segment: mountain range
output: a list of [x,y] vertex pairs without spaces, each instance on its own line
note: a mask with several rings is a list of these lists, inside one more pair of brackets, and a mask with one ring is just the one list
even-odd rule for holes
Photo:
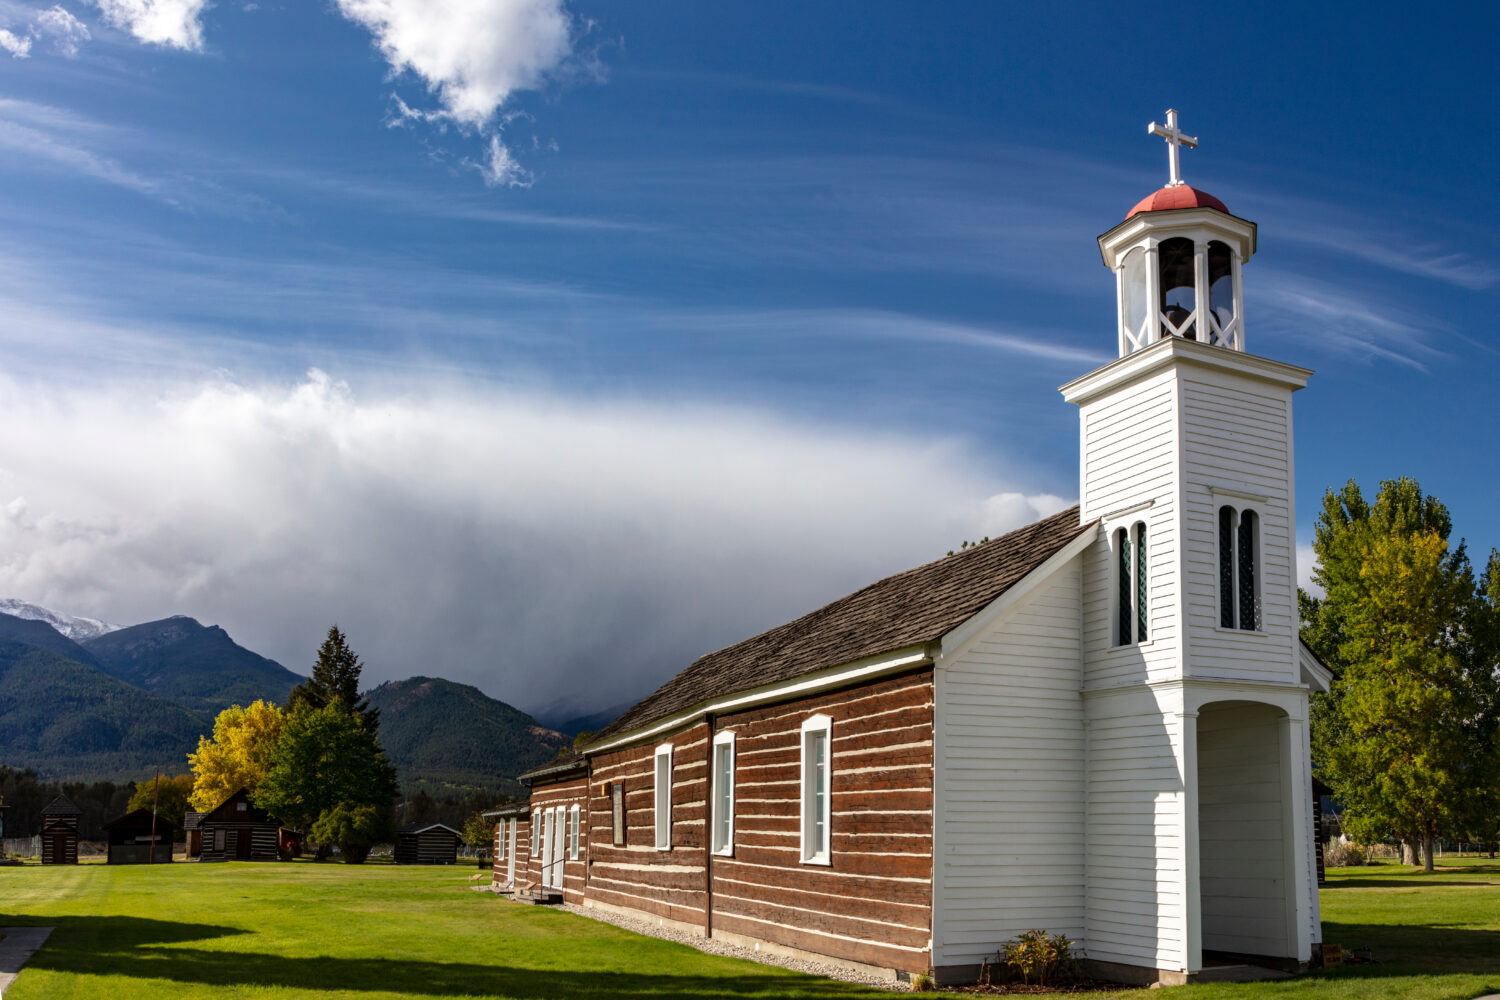
[[[211,733],[214,716],[225,707],[261,699],[281,704],[302,676],[235,643],[225,630],[182,615],[126,627],[67,615],[11,598],[0,602],[0,765],[31,768],[54,780],[121,780],[142,778],[155,768],[183,772],[201,734]],[[416,677],[379,685],[365,694],[380,711],[380,739],[408,789],[518,791],[515,775],[554,757],[572,739],[470,686],[438,678]]]

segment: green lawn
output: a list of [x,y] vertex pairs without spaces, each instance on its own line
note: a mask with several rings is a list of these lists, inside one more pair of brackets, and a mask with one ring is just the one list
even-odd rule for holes
[[[842,998],[888,996],[767,966],[717,957],[544,908],[522,907],[467,889],[473,868],[425,869],[297,863],[0,869],[0,924],[54,924],[57,929],[5,1000],[232,998],[392,998],[741,997]],[[1454,861],[1432,876],[1393,866],[1332,873],[1333,885],[1322,894],[1326,937],[1350,946],[1370,946],[1382,964],[1349,968],[1272,983],[1194,986],[1171,991],[1189,1000],[1326,1000],[1380,997],[1467,1000],[1500,989],[1500,864]],[[1135,992],[1095,996],[1145,997]]]

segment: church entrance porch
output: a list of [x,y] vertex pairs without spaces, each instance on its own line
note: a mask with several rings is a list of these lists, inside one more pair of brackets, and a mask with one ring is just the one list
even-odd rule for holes
[[1276,968],[1295,968],[1307,958],[1299,936],[1298,899],[1298,801],[1287,713],[1273,705],[1244,701],[1211,702],[1198,710],[1196,730],[1196,781],[1197,785],[1199,952],[1196,964],[1189,955],[1190,968],[1207,972],[1215,966],[1245,962]]

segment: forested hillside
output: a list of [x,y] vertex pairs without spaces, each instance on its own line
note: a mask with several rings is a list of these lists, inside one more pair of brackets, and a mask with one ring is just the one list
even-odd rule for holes
[[432,791],[484,788],[514,792],[520,789],[513,776],[557,756],[558,749],[571,744],[569,737],[540,725],[531,716],[474,688],[439,678],[415,677],[381,685],[365,693],[372,707],[380,709],[380,741],[402,775],[403,785],[425,787]]

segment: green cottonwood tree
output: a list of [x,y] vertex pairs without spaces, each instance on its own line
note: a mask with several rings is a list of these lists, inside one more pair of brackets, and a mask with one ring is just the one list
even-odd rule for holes
[[363,663],[349,646],[345,635],[336,624],[331,626],[325,639],[319,649],[311,677],[306,681],[295,686],[288,696],[287,707],[289,711],[299,704],[305,704],[314,709],[321,709],[337,700],[361,718],[372,732],[378,728],[378,709],[371,709],[367,700],[361,699],[359,687]]
[[1329,490],[1316,525],[1314,547],[1320,561],[1312,577],[1326,590],[1322,599],[1301,595],[1304,640],[1339,673],[1329,694],[1318,699],[1313,712],[1314,757],[1322,776],[1346,809],[1345,826],[1357,839],[1376,840],[1395,833],[1407,845],[1422,843],[1430,870],[1433,837],[1469,827],[1484,804],[1496,769],[1494,647],[1484,636],[1492,630],[1462,544],[1450,548],[1451,519],[1441,501],[1423,495],[1414,479],[1384,482],[1374,504],[1369,506],[1352,480],[1339,493]]
[[388,761],[376,735],[337,698],[319,710],[300,704],[288,714],[266,775],[252,796],[256,805],[289,825],[306,831],[327,812],[341,806],[369,806],[389,816],[398,792],[396,770]]

